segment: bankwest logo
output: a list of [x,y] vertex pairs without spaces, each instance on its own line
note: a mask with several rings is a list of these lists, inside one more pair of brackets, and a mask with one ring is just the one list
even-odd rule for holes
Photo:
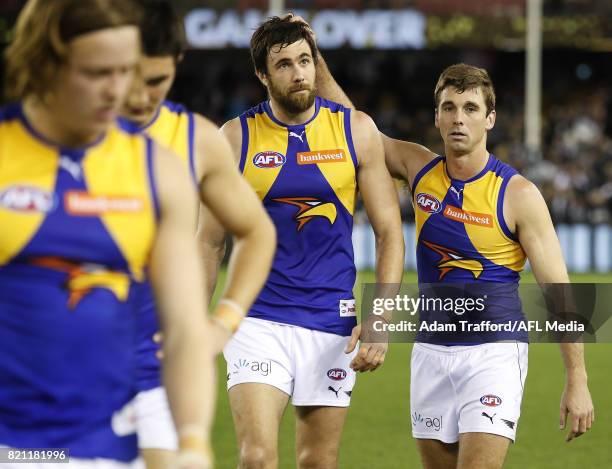
[[481,226],[489,227],[489,228],[493,227],[492,216],[488,214],[484,214],[475,212],[466,211],[450,205],[447,205],[444,210],[443,215],[448,218],[457,221],[470,224]]
[[322,163],[329,163],[346,162],[346,156],[345,152],[341,149],[337,149],[335,150],[326,150],[306,152],[297,152],[297,161],[299,165],[315,164]]
[[106,196],[95,196],[86,192],[78,191],[70,191],[65,194],[64,203],[67,213],[78,216],[96,216],[108,213],[134,213],[142,211],[144,206],[143,199],[136,197]]

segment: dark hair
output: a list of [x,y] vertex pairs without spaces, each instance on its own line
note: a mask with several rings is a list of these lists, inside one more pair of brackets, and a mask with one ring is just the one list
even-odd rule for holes
[[438,109],[441,94],[444,89],[450,86],[456,88],[459,93],[479,87],[482,88],[484,100],[486,105],[486,115],[489,115],[491,111],[495,109],[495,103],[496,99],[493,84],[488,72],[484,69],[462,63],[449,66],[441,74],[436,85],[434,93],[434,99],[436,110]]
[[7,97],[11,100],[18,100],[32,94],[42,96],[54,77],[58,66],[65,63],[68,52],[68,43],[79,36],[104,29],[125,26],[138,26],[140,20],[139,11],[130,0],[29,0],[19,14],[15,29],[14,39],[5,52],[6,66],[5,84]]
[[306,40],[310,47],[315,65],[318,58],[318,50],[315,42],[307,25],[301,22],[291,21],[291,17],[281,19],[276,16],[270,18],[259,26],[252,36],[250,43],[250,49],[252,61],[256,71],[266,75],[267,71],[267,57],[272,47],[276,45],[280,45],[281,49],[301,40]]
[[179,59],[185,49],[185,34],[182,19],[177,13],[171,2],[167,0],[136,0],[142,11],[142,20],[140,24],[143,53],[147,56],[173,56],[175,60]]

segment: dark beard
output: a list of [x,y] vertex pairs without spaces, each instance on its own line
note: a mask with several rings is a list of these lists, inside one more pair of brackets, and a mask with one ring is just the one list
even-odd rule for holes
[[284,111],[291,115],[297,115],[309,109],[314,103],[316,95],[316,89],[310,89],[306,97],[292,93],[284,94],[277,89],[272,84],[269,89],[270,96],[275,99],[280,106],[284,109]]

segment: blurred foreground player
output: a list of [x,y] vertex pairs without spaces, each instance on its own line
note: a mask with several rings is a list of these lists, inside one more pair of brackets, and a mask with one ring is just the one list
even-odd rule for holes
[[[224,349],[227,364],[229,397],[238,439],[241,468],[276,468],[278,464],[278,432],[281,419],[290,397],[296,409],[296,460],[299,468],[337,468],[339,445],[357,371],[374,370],[384,361],[387,343],[362,343],[358,355],[355,349],[361,330],[356,324],[356,308],[352,290],[356,276],[351,237],[357,190],[361,191],[366,210],[377,238],[377,282],[397,284],[401,281],[404,253],[397,194],[384,164],[384,154],[378,131],[368,116],[316,96],[315,81],[316,45],[305,26],[286,19],[271,18],[256,30],[251,40],[251,52],[257,75],[271,98],[227,123],[222,129],[229,139],[244,176],[254,188],[276,226],[278,239],[277,252],[270,275],[261,293],[237,332]],[[210,227],[203,227],[204,242],[215,239]]]
[[213,399],[213,381],[209,333],[203,314],[202,275],[193,234],[197,206],[187,173],[176,157],[147,138],[120,130],[115,120],[140,56],[138,18],[134,16],[134,6],[125,0],[29,0],[18,18],[15,39],[7,51],[7,95],[18,102],[0,110],[0,361],[0,445],[16,448],[69,448],[72,464],[79,467],[131,467],[138,453],[135,429],[128,404],[134,395],[134,283],[143,281],[148,269],[160,307],[165,338],[164,380],[180,437],[179,468],[211,468],[209,433]]
[[[181,105],[165,101],[174,79],[178,62],[182,59],[184,41],[182,23],[169,2],[162,0],[138,0],[142,10],[141,32],[143,53],[121,114],[159,143],[173,150],[190,171],[195,187],[198,187],[203,205],[209,208],[222,226],[235,237],[225,291],[219,302],[211,323],[216,351],[220,351],[241,320],[260,290],[269,272],[276,243],[274,227],[256,195],[237,170],[229,145],[216,126],[200,115],[189,112]],[[177,439],[160,376],[160,362],[156,356],[157,346],[151,338],[159,330],[152,291],[145,286],[138,314],[138,332],[139,336],[137,374],[139,392],[135,400],[139,447],[148,468],[167,467],[177,446]],[[215,265],[222,260],[224,249],[205,249],[203,253],[205,265]],[[210,211],[203,208],[200,213],[200,227],[212,223]],[[216,278],[206,278],[208,294],[212,294]]]
[[[419,282],[473,284],[487,282],[496,283],[504,294],[516,293],[520,273],[527,257],[539,284],[563,284],[569,281],[560,246],[546,205],[538,189],[509,166],[496,159],[486,148],[487,133],[495,124],[495,94],[491,80],[486,70],[463,64],[447,67],[440,76],[435,89],[435,123],[445,143],[445,156],[438,156],[420,145],[383,136],[387,165],[392,175],[407,182],[413,193],[417,228],[417,255]],[[527,335],[523,332],[487,336],[486,343],[478,344],[477,337],[468,337],[469,345],[456,345],[467,342],[461,334],[439,341],[434,335],[420,334],[413,349],[411,372],[411,409],[413,430],[424,466],[430,468],[490,469],[502,467],[509,445],[515,438],[527,369]],[[586,432],[594,420],[594,409],[588,388],[582,343],[561,343],[561,350],[566,370],[566,384],[561,398],[560,421],[563,428],[569,412],[571,425],[567,441]],[[351,106],[321,60],[319,73],[321,94]],[[494,310],[500,315],[483,318],[495,322],[522,321],[520,300],[516,308],[487,308],[487,314]],[[426,425],[426,418],[438,419],[439,425]],[[490,296],[486,302],[498,301]],[[514,316],[504,316],[510,310]]]

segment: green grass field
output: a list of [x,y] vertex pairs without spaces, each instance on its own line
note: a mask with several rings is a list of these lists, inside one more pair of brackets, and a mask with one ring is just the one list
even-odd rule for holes
[[[558,430],[559,401],[563,386],[564,372],[557,344],[533,344],[529,351],[529,368],[516,444],[511,446],[505,467],[509,469],[553,469],[612,468],[612,359],[612,344],[589,344],[585,346],[590,388],[595,405],[596,422],[591,431],[569,444],[564,441],[566,432]],[[391,344],[385,363],[378,371],[359,375],[341,445],[340,467],[355,469],[393,469],[421,467],[415,444],[411,436],[409,405],[409,369],[411,344]],[[220,358],[218,374],[219,378],[217,413],[213,433],[213,439],[218,469],[236,468],[237,463],[237,447],[225,387],[225,362]],[[288,406],[281,430],[279,445],[280,469],[295,468],[294,445],[294,421],[293,408]],[[576,275],[571,278],[576,282],[612,283],[611,275]],[[356,288],[363,282],[373,282],[374,276],[370,271],[359,274]],[[407,273],[404,282],[415,282],[415,275]],[[524,281],[533,281],[533,276],[525,275]]]

